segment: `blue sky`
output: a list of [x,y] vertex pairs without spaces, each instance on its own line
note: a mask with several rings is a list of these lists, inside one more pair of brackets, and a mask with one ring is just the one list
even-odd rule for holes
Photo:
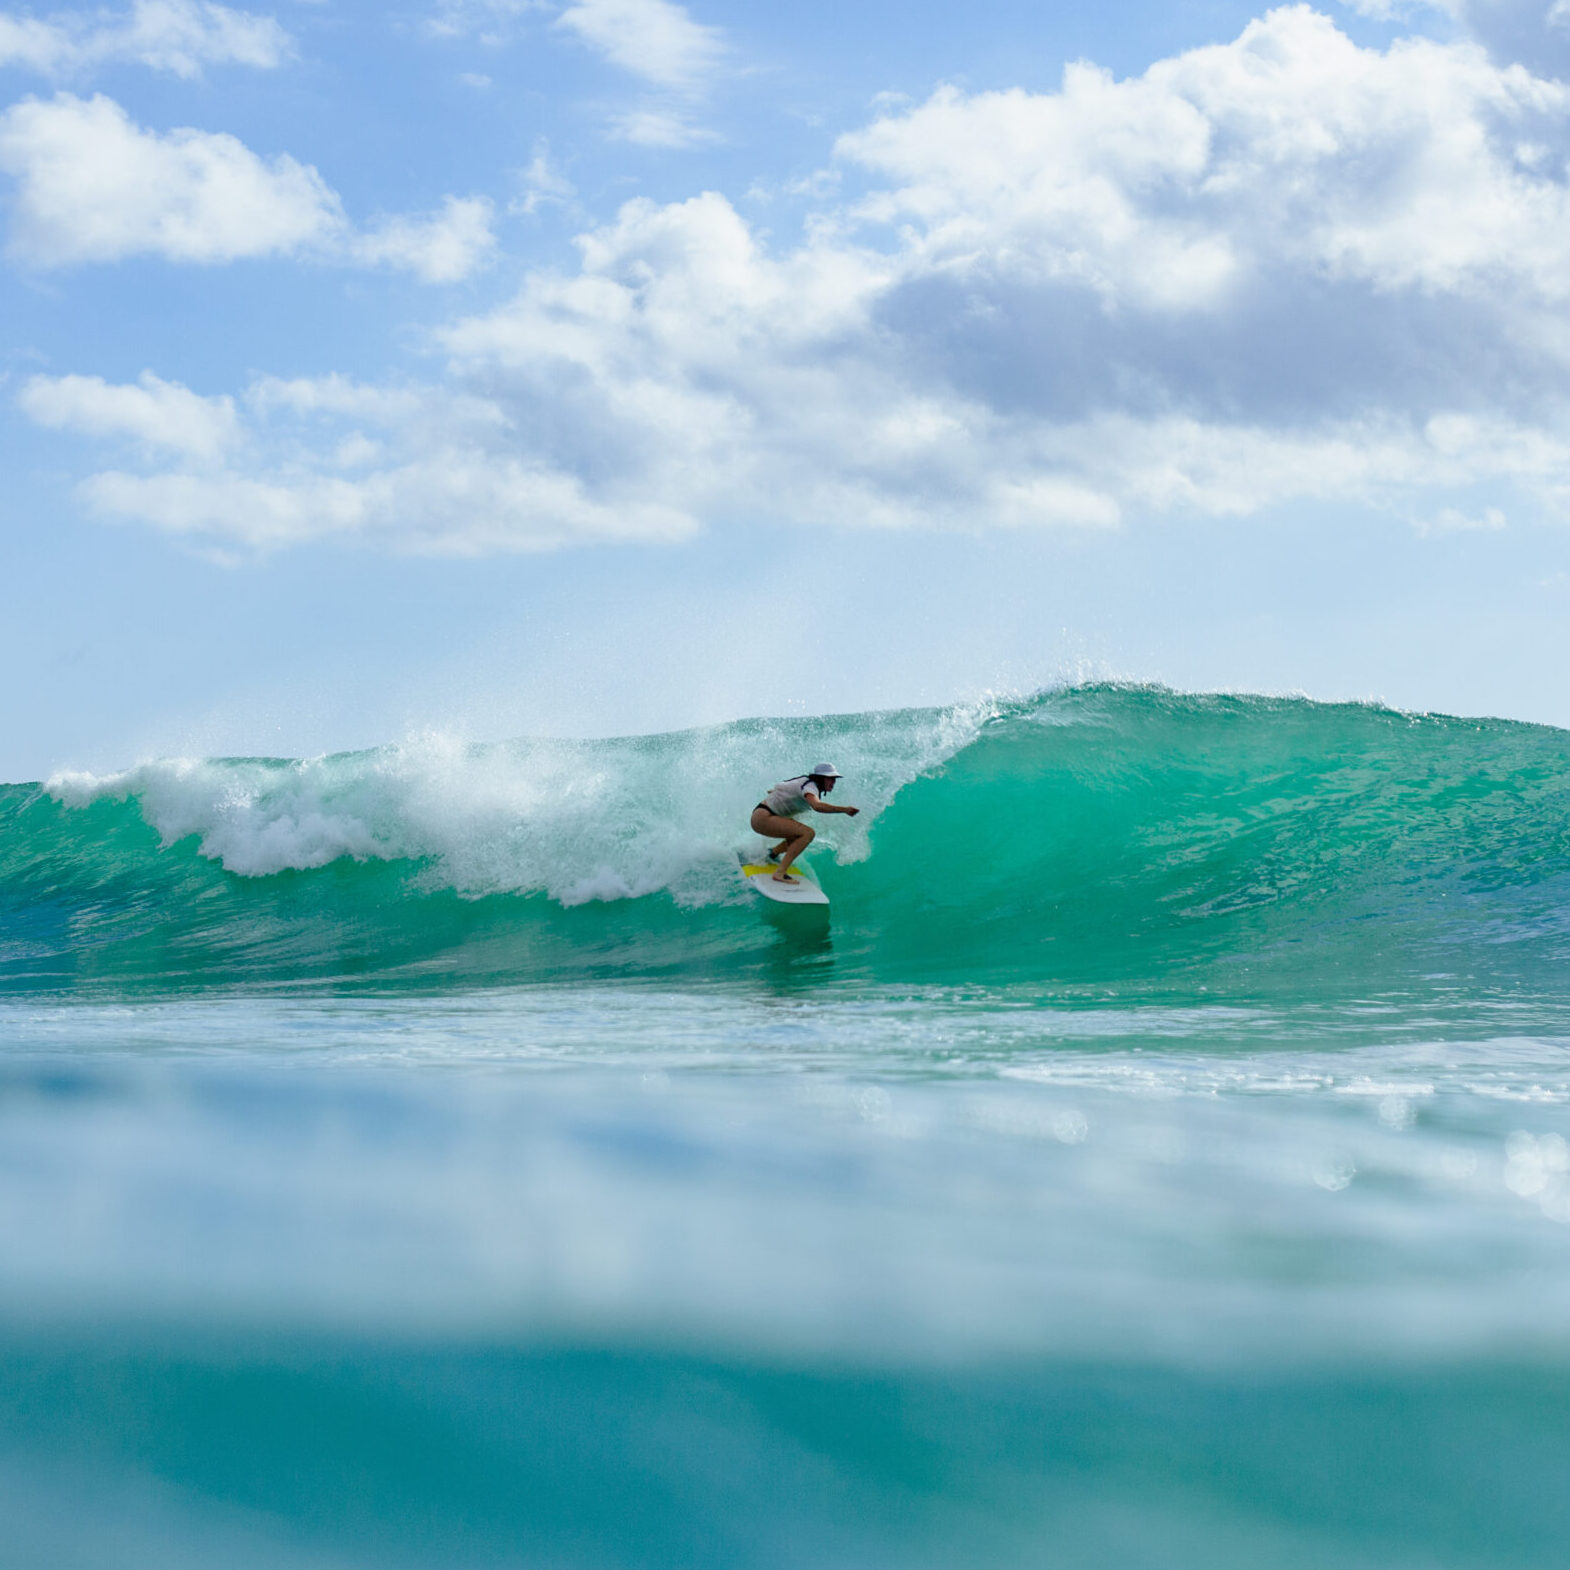
[[302,753],[361,746],[432,728],[474,736],[646,730],[739,716],[932,702],[1088,674],[1357,698],[1570,723],[1569,492],[1570,22],[1547,3],[1247,7],[1242,4],[686,7],[664,0],[437,0],[393,8],[293,1],[273,10],[145,0],[127,7],[0,11],[0,209],[5,336],[0,372],[0,777],[123,764],[150,753]]

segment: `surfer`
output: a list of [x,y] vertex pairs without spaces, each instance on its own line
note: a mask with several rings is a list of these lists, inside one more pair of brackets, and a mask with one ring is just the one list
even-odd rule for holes
[[779,862],[771,881],[794,884],[801,880],[789,875],[790,866],[815,838],[815,829],[796,820],[798,815],[809,808],[816,812],[855,816],[860,810],[854,806],[830,804],[824,799],[832,790],[840,772],[829,764],[818,764],[809,774],[793,777],[775,785],[753,810],[750,823],[753,833],[780,840],[768,853],[768,860]]

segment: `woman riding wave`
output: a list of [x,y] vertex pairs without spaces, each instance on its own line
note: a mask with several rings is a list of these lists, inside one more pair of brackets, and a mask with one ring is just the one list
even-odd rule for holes
[[768,859],[780,863],[772,876],[772,881],[793,884],[801,881],[789,873],[789,868],[815,837],[815,829],[796,820],[799,814],[809,809],[821,813],[857,815],[859,807],[829,804],[824,798],[830,793],[839,777],[839,771],[830,764],[818,764],[810,773],[790,778],[775,785],[752,811],[750,825],[754,833],[780,841],[768,853]]

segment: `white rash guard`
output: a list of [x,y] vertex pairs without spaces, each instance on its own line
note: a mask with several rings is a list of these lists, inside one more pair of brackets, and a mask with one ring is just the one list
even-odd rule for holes
[[763,798],[763,804],[772,812],[781,816],[795,818],[808,809],[810,799],[815,801],[820,799],[819,791],[811,775],[794,777],[775,785]]

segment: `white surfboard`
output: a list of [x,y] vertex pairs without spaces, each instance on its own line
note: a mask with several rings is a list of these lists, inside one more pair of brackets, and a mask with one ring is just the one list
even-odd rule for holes
[[741,874],[755,890],[766,898],[785,904],[804,906],[828,906],[828,897],[810,873],[799,861],[792,866],[791,875],[796,881],[789,883],[774,882],[775,865],[766,861],[753,863],[742,858]]

